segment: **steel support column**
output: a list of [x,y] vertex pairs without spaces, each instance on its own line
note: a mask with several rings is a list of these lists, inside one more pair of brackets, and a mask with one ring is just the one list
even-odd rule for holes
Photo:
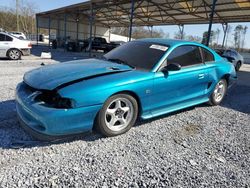
[[89,33],[90,34],[89,41],[89,48],[88,46],[89,50],[89,57],[93,56],[92,55],[92,34],[93,20],[94,19],[93,16],[94,15],[93,12],[93,3],[90,4],[91,11],[90,9],[89,22],[89,28],[90,26],[89,30],[90,28]]
[[153,26],[151,26],[151,39],[153,36]]
[[57,40],[60,35],[60,19],[57,19]]
[[209,46],[210,39],[212,26],[213,22],[213,20],[215,9],[216,4],[217,0],[213,0],[212,8],[211,12],[212,11],[210,15],[210,18],[208,30],[208,34],[206,44],[206,46]]
[[51,32],[51,17],[49,15],[48,27],[49,41],[48,47],[50,48]]
[[180,39],[183,39],[184,35],[184,26],[185,25],[182,24],[178,25],[180,33]]
[[222,24],[224,35],[223,37],[222,48],[224,48],[225,40],[228,28],[228,23],[224,23],[226,24]]
[[131,6],[130,19],[129,34],[129,41],[131,41],[132,35],[133,20],[134,14],[134,0],[131,0]]
[[79,19],[77,17],[76,22],[76,39],[78,42],[79,34]]
[[66,32],[67,28],[67,15],[65,12],[64,17],[64,47],[66,51],[67,49],[67,45],[68,41],[67,40],[67,35],[66,37],[67,34],[67,30]]
[[36,17],[36,36],[37,44],[38,46],[39,36],[39,29],[38,20],[39,20],[37,16]]
[[111,35],[111,31],[112,33],[110,26],[109,29],[109,41],[110,43]]
[[96,37],[96,25],[94,25],[94,37]]

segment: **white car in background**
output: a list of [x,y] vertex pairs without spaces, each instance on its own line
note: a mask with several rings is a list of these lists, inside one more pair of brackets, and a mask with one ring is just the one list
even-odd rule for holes
[[10,33],[10,34],[20,39],[25,39],[26,41],[27,38],[24,33],[15,31],[12,31],[8,33]]
[[32,47],[31,41],[20,39],[12,35],[5,32],[0,32],[0,57],[7,57],[12,60],[16,60],[20,59],[22,55],[28,55],[30,54],[30,50]]

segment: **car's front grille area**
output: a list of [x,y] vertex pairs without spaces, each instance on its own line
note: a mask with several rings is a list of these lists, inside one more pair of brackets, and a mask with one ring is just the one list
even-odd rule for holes
[[56,92],[47,90],[41,90],[34,88],[30,86],[24,82],[23,82],[20,87],[21,87],[21,91],[24,93],[27,98],[31,98],[32,95],[33,97],[33,99],[31,99],[35,102],[38,102],[47,106],[52,106],[55,100],[56,95],[57,96]]
[[23,81],[20,85],[19,91],[18,92],[22,95],[24,100],[27,101],[27,99],[30,101],[38,104],[44,106],[51,108],[65,109],[66,108],[72,108],[72,102],[71,100],[66,98],[62,98],[55,90],[41,90],[34,88],[30,86],[24,82]]

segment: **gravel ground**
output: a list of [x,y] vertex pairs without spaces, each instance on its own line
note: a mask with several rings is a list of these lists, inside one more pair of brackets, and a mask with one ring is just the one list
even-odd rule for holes
[[250,83],[250,72],[244,71],[240,72],[245,80],[230,90],[222,106],[211,107],[206,105],[201,105],[164,116],[145,122],[141,122],[127,133],[123,135],[111,138],[104,138],[98,134],[94,133],[86,135],[78,139],[62,143],[44,143],[33,140],[20,128],[16,117],[14,97],[14,91],[17,83],[21,81],[24,72],[39,66],[41,62],[19,62],[0,61],[0,176],[0,187],[131,187],[237,187],[250,187],[250,85],[244,83]]

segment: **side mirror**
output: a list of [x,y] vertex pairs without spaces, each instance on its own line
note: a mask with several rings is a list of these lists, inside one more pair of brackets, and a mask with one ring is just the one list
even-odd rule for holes
[[160,70],[163,72],[174,71],[179,71],[181,69],[181,65],[177,63],[172,63],[168,65],[162,68],[164,69]]
[[225,58],[230,62],[232,62],[236,60],[234,59],[236,58],[227,56],[223,56],[221,57]]

